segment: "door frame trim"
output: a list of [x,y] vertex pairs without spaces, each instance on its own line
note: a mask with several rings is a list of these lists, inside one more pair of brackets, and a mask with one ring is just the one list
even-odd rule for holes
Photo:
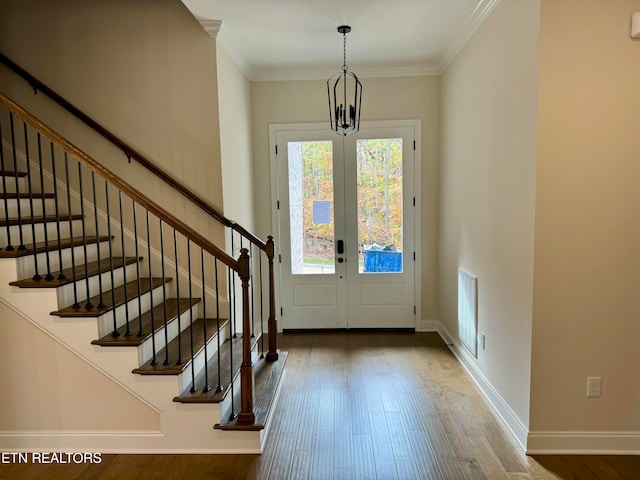
[[[403,127],[410,127],[414,129],[415,148],[414,153],[414,181],[413,188],[415,200],[414,212],[414,243],[415,255],[414,278],[414,301],[416,309],[414,317],[414,326],[416,331],[420,331],[422,322],[421,308],[422,304],[421,285],[422,272],[421,267],[421,252],[422,246],[421,242],[422,208],[421,187],[422,141],[422,127],[420,119],[408,119],[404,120],[370,121],[364,121],[360,124],[362,131],[368,128]],[[269,124],[269,144],[271,199],[272,204],[271,215],[272,231],[280,233],[278,209],[278,186],[276,142],[278,132],[293,131],[303,132],[308,131],[329,130],[326,122],[320,123],[299,123]],[[278,259],[281,253],[279,239],[276,237],[276,257],[274,261],[278,273],[274,275],[276,306],[276,315],[278,318],[282,307],[280,282],[281,276],[281,264]],[[283,322],[278,322],[278,331],[282,332]]]

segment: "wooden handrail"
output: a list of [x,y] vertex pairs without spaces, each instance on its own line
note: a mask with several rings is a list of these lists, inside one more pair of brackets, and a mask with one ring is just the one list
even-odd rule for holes
[[132,159],[157,176],[195,204],[224,226],[234,229],[266,253],[266,243],[240,225],[226,217],[206,201],[178,182],[170,175],[156,165],[100,124],[65,99],[42,82],[0,52],[0,62],[29,83],[37,94],[39,90],[98,133],[125,153],[128,159]]
[[83,151],[69,142],[56,132],[50,128],[10,99],[0,92],[0,104],[4,105],[12,112],[36,130],[47,137],[55,144],[75,157],[88,168],[107,180],[142,206],[179,232],[192,240],[196,244],[234,270],[239,271],[240,267],[238,261],[164,209],[158,205],[118,176],[103,166]]

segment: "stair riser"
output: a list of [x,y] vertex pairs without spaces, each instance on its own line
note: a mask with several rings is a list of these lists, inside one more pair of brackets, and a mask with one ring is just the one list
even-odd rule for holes
[[[41,223],[34,225],[35,229],[35,242],[41,242],[45,240],[45,228],[49,241],[58,238],[57,227],[56,221],[47,223]],[[34,242],[33,232],[31,224],[22,224],[23,240],[26,246]],[[18,246],[20,241],[20,225],[9,226],[9,232],[12,246]],[[69,219],[60,222],[60,238],[66,238],[70,237]],[[82,237],[82,225],[79,219],[72,222],[74,238]],[[7,227],[3,225],[0,229],[0,246],[4,247],[7,243]]]
[[[218,345],[218,341],[215,335],[210,340],[207,345],[206,353],[209,360],[208,365],[208,369],[217,369],[217,361],[212,360],[212,357],[217,353]],[[179,393],[183,391],[191,386],[192,378],[192,370],[190,366],[178,376]],[[205,351],[204,347],[193,359],[193,369],[196,375],[204,368],[205,362]],[[219,332],[220,336],[220,346],[229,338],[228,333],[228,325]],[[229,365],[221,365],[221,368],[229,368]],[[216,388],[216,385],[211,385],[212,388]]]
[[[28,191],[28,184],[27,177],[18,177],[18,184],[16,188],[16,181],[15,177],[6,176],[8,177],[4,177],[6,183],[3,184],[2,176],[0,179],[0,192],[15,193],[18,191],[22,193]],[[5,157],[5,167],[12,166],[9,168],[13,168],[13,162],[7,160],[7,157]],[[32,180],[32,188],[35,189],[35,184],[36,180]],[[39,185],[39,178],[37,181]]]
[[[87,295],[87,284],[86,279],[82,279],[75,282],[78,298],[78,302],[82,305],[86,304],[86,299],[97,295],[100,291],[100,279],[102,279],[102,291],[105,292],[111,288],[111,271],[107,271],[101,275],[95,275],[89,278],[89,295]],[[56,288],[59,308],[64,308],[74,303],[74,285],[72,283]],[[125,269],[121,267],[113,270],[113,284],[118,287],[124,283],[124,275]],[[136,268],[135,263],[126,266],[126,275],[127,281],[131,281],[136,278]],[[107,305],[111,303],[111,298],[109,293],[104,293],[104,301]]]
[[[42,206],[42,199],[38,198],[31,201],[28,199],[7,199],[7,210],[8,214],[5,213],[4,201],[0,201],[0,218],[10,217],[18,217],[18,212],[24,218],[26,217],[43,215],[43,212],[55,215],[55,204],[54,199],[45,199],[45,207]],[[60,215],[67,214],[67,209],[61,205],[59,205],[59,211]],[[33,205],[33,210],[31,209]]]
[[[115,312],[116,324],[115,328],[119,328],[126,323],[127,313],[130,320],[130,330],[136,335],[138,326],[131,321],[140,315],[139,306],[143,312],[145,312],[163,301],[163,294],[162,285],[152,290],[152,294],[148,292],[138,297],[129,300],[126,306],[123,304],[116,308]],[[98,338],[107,335],[114,331],[114,325],[113,321],[114,315],[113,311],[110,311],[97,318],[98,325]],[[153,296],[153,305],[150,303]]]
[[[152,358],[153,352],[153,345],[155,340],[155,349],[157,353],[166,346],[166,337],[170,343],[178,334],[178,319],[174,319],[167,324],[167,335],[165,336],[165,329],[162,328],[138,346],[139,365],[143,365]],[[190,324],[191,313],[188,309],[180,317],[180,330],[184,331]],[[200,304],[197,304],[192,307],[194,322],[201,314]],[[161,316],[160,318],[154,318],[154,322],[156,329],[163,324],[164,320]],[[190,356],[190,352],[183,352],[183,360]],[[174,361],[177,359],[171,359]]]
[[[62,268],[60,265],[60,256],[58,250],[53,250],[48,253],[44,252],[36,255],[38,264],[38,273],[43,276],[47,273],[47,254],[49,258],[50,271],[55,272],[63,269],[72,267],[73,263],[80,265],[85,263],[85,250],[83,246],[76,246],[78,247],[62,249]],[[30,278],[36,273],[34,255],[17,258],[18,278]],[[86,248],[87,252],[86,261],[91,262],[98,259],[98,248],[100,251],[100,259],[108,258],[109,252],[108,242],[104,241],[99,244],[94,243],[88,244]]]

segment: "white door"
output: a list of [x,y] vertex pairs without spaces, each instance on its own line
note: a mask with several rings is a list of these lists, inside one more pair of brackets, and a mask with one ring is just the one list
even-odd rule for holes
[[390,127],[376,122],[347,137],[342,137],[326,129],[274,126],[276,190],[279,247],[281,322],[284,329],[361,328],[415,328],[414,278],[415,272],[415,213],[414,186],[416,125]]

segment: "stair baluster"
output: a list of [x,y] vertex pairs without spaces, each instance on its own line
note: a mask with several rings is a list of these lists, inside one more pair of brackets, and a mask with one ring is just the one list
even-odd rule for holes
[[[180,279],[179,270],[178,247],[177,238],[175,229],[173,229],[174,256],[175,269],[176,287],[176,292],[177,304],[180,305]],[[182,342],[179,342],[178,347],[178,357],[176,361],[176,365],[180,365],[183,363],[182,352]],[[177,319],[178,335],[179,339],[182,333],[181,322],[181,316],[179,312]]]
[[[69,219],[69,228],[71,243],[74,246],[73,220],[71,198],[71,194],[68,155],[65,151],[64,155],[66,188]],[[80,307],[78,300],[78,296],[76,278],[76,272],[75,249],[73,246],[71,250],[72,274],[72,281],[74,301],[73,306],[74,309],[79,309]],[[41,167],[40,173],[41,183],[42,184],[43,172]],[[48,263],[48,245],[46,251],[47,265]],[[38,145],[40,144],[39,133],[38,134]],[[44,208],[44,199],[43,201],[43,210]]]
[[[153,290],[151,287],[150,292],[150,302],[151,308],[150,313],[151,327],[152,349],[152,358],[151,365],[157,365],[155,331],[154,307],[155,305],[153,298]],[[149,216],[149,210],[145,208],[146,220],[146,224],[148,255],[148,264],[149,278],[153,279],[152,270],[151,243],[150,223]]]
[[[191,257],[191,240],[187,237],[187,259],[188,265],[189,287],[189,298],[193,298],[192,276]],[[192,359],[194,356],[194,339],[193,335],[194,331],[193,326],[194,321],[193,316],[193,309],[190,309],[189,317],[190,316],[189,322],[190,328],[190,355]],[[194,362],[191,362],[191,385],[190,392],[195,393],[198,389],[195,382],[195,371]]]
[[[3,248],[7,251],[12,251],[15,249],[11,244],[11,237],[9,217],[8,201],[6,193],[3,196],[4,205],[5,221],[7,238],[6,241],[6,246]],[[4,145],[0,144],[0,168],[3,174],[2,177],[3,192],[7,192],[7,188],[6,175],[7,171],[5,165],[4,149]],[[2,123],[0,120],[0,139],[3,138],[2,133]]]
[[24,239],[21,208],[20,195],[19,176],[17,160],[17,151],[15,137],[14,115],[10,112],[9,116],[10,118],[10,129],[13,163],[17,204],[17,209],[19,232],[19,243],[18,250],[26,250],[26,246],[24,244]]
[[[119,204],[120,229],[121,247],[121,253],[123,260],[126,259],[125,242],[125,233],[123,213],[122,203],[122,191],[119,190],[118,194]],[[129,302],[128,295],[128,289],[124,288],[124,295],[125,318],[126,326],[126,331],[124,336],[128,337],[132,335],[130,328]],[[123,268],[123,283],[126,287],[127,283],[127,269],[125,263],[125,268]],[[139,261],[137,257],[135,261]],[[113,287],[113,279],[112,281],[112,289]]]
[[167,297],[166,292],[165,260],[164,233],[163,222],[161,218],[159,221],[159,227],[161,248],[160,253],[163,299],[162,303],[163,305],[163,318],[165,342],[165,359],[163,364],[168,366],[171,362],[169,356],[169,350],[167,347],[169,343],[167,319],[166,301]]
[[[30,216],[35,216],[31,171],[31,157],[29,151],[29,145],[27,124],[23,120],[23,126],[25,142],[25,150],[27,177],[27,186],[29,194],[29,200]],[[39,280],[42,278],[39,274],[38,257],[36,250],[36,231],[34,220],[31,224],[33,256],[34,260],[34,274],[32,277],[33,280]],[[40,193],[44,202],[44,191]],[[6,201],[6,194],[5,196],[5,203]]]
[[[104,302],[103,291],[102,266],[101,260],[100,247],[98,243],[97,252],[98,271],[99,293],[99,302],[97,308],[102,309],[106,307]],[[99,221],[97,203],[98,205],[97,198],[96,190],[95,175],[93,171],[91,176],[93,196],[94,212],[95,235],[99,239]]]
[[[86,219],[84,200],[85,198],[83,190],[82,170],[82,166],[81,162],[78,162],[78,179],[79,183],[80,199],[82,222],[82,234],[84,258],[85,279],[86,291],[86,302],[84,307],[86,310],[90,310],[94,307],[91,302],[90,285],[90,281],[87,258],[88,259],[86,226],[85,217]],[[107,217],[111,218],[109,212]]]
[[141,283],[141,275],[140,266],[141,262],[139,252],[139,238],[138,233],[137,210],[137,203],[132,199],[133,220],[135,243],[135,255],[138,260],[136,263],[136,269],[137,297],[139,317],[138,333],[138,337],[144,336],[142,320],[142,306]]
[[[46,268],[47,274],[46,272],[45,280],[49,281],[53,280],[53,276],[51,272],[51,268],[49,246],[49,237],[46,222],[43,224],[45,248]],[[44,186],[44,174],[42,149],[41,136],[39,132],[37,134],[37,139],[38,159],[40,172],[41,190],[43,192],[45,191]],[[42,215],[45,220],[47,217],[47,211],[45,199],[43,194],[42,201]],[[71,212],[70,214],[70,228],[72,227]]]
[[[60,217],[58,198],[57,176],[56,171],[56,163],[53,142],[50,142],[50,146],[52,170],[53,179],[54,201],[54,207],[56,222],[56,227],[58,250],[60,271],[57,279],[62,280],[66,278],[63,270],[61,240]],[[44,197],[44,191],[43,193],[43,199]]]
[[111,214],[109,190],[109,185],[107,181],[105,181],[105,199],[107,214],[107,226],[109,241],[110,280],[111,280],[111,304],[112,308],[113,330],[111,336],[115,338],[120,336],[120,332],[118,330],[117,319],[115,305],[115,294],[113,270],[113,249],[111,219],[112,219]]
[[206,288],[205,281],[206,277],[205,270],[205,260],[204,256],[205,252],[201,247],[201,265],[202,297],[203,313],[204,317],[203,326],[203,338],[205,339],[204,350],[204,361],[205,385],[203,388],[203,392],[209,392],[212,388],[209,383],[208,364],[207,344],[206,339],[207,339],[206,326],[207,322],[206,295]]
[[[216,325],[218,334],[217,337],[217,361],[218,383],[216,387],[216,392],[219,393],[223,390],[221,383],[221,345],[220,312],[220,304],[219,295],[216,295]],[[218,259],[214,257],[214,265],[215,287],[215,291],[218,292],[220,291],[219,283],[218,270]]]

